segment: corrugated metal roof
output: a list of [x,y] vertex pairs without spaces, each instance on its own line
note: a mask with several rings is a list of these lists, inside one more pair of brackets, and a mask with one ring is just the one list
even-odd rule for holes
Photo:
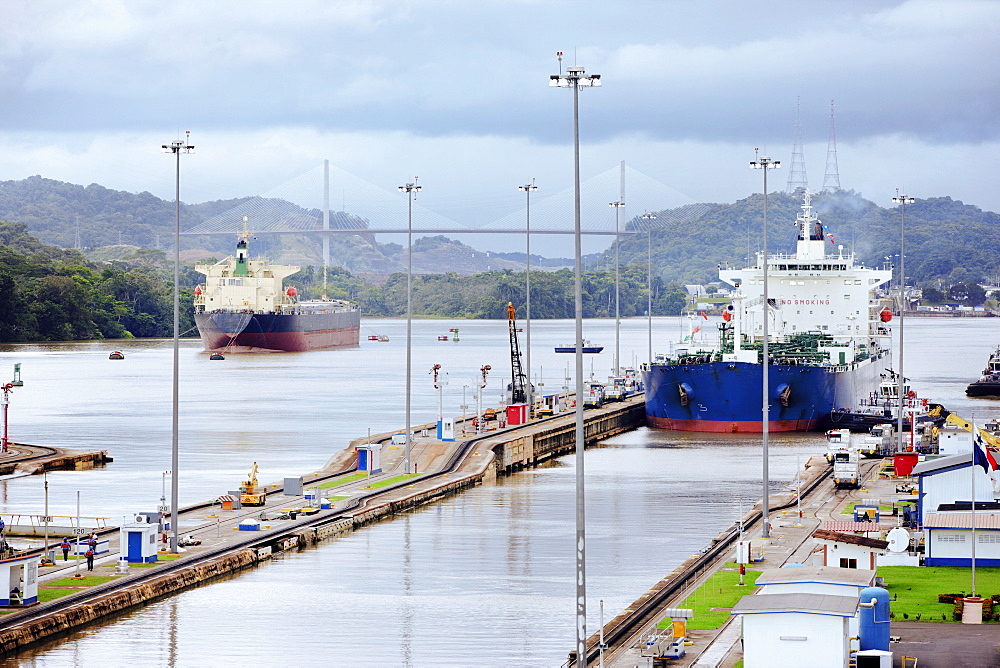
[[810,614],[822,614],[847,617],[853,617],[857,611],[860,600],[855,596],[842,596],[823,594],[795,593],[782,593],[780,594],[757,594],[744,596],[733,608],[731,614],[748,614],[800,612]]
[[948,468],[971,464],[972,451],[969,452],[931,459],[918,463],[912,470],[911,475],[916,476]]
[[777,568],[764,570],[758,577],[756,585],[795,583],[802,583],[806,582],[843,585],[868,586],[873,582],[876,575],[876,571],[860,569],[853,569],[825,566],[814,567],[805,566],[801,567]]
[[815,539],[832,541],[868,547],[883,550],[888,546],[888,541],[868,537],[860,535],[822,529],[816,529],[812,536]]
[[[938,528],[971,529],[973,517],[971,513],[963,513],[928,513],[923,522],[925,528]],[[1000,513],[982,513],[976,512],[975,517],[975,528],[986,530],[1000,530]]]
[[845,532],[876,532],[880,531],[880,527],[879,523],[871,522],[837,521],[825,521],[822,525],[822,529],[830,531]]

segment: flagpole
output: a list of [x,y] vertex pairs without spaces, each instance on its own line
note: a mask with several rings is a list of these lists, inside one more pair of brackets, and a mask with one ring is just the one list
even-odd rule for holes
[[970,470],[971,470],[971,488],[972,494],[971,507],[971,597],[976,597],[976,496],[975,474],[976,462],[979,445],[979,433],[973,418],[973,450],[971,454]]

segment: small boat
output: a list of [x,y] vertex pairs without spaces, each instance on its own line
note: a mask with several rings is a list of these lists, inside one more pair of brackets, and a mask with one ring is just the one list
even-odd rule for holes
[[972,397],[991,397],[1000,398],[1000,346],[989,357],[986,367],[982,373],[980,379],[968,385],[966,391],[966,395]]
[[109,354],[109,360],[124,360],[124,354],[119,351],[114,351]]
[[370,335],[367,337],[369,341],[378,341],[379,338],[378,335]]
[[223,354],[218,352],[215,352],[210,355],[210,360],[224,360],[225,358]]
[[386,335],[378,335],[377,340],[379,342],[389,342],[389,337]]
[[[899,386],[898,374],[891,369],[887,368],[876,391],[861,399],[857,409],[840,408],[832,411],[821,421],[821,425],[830,428],[846,428],[853,432],[868,432],[877,426],[886,423],[898,424]],[[919,397],[912,388],[907,377],[903,387],[903,399],[904,407],[902,428],[904,432],[910,432],[912,419],[916,420],[917,424],[926,423],[940,425],[944,423],[944,418],[932,410],[936,404],[932,404],[925,398]]]
[[[582,352],[585,353],[600,353],[605,348],[602,346],[593,344],[588,340],[584,340]],[[575,353],[576,349],[575,344],[570,344],[555,347],[555,353]]]
[[450,338],[446,335],[440,335],[442,336],[438,336],[437,339],[439,341],[448,341],[449,339]]

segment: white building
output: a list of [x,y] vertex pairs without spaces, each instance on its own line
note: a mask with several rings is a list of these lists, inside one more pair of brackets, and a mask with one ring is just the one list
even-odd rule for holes
[[[798,668],[805,665],[815,668],[847,668],[850,658],[850,623],[857,613],[859,605],[857,594],[843,596],[811,593],[776,593],[744,596],[732,610],[732,614],[742,616],[744,668]],[[775,570],[803,570],[797,568]]]
[[975,502],[992,502],[1000,500],[1000,493],[995,486],[994,479],[986,474],[982,467],[976,466],[974,471],[970,472],[972,453],[967,452],[960,454],[927,460],[916,465],[911,474],[918,482],[918,515],[921,525],[925,524],[927,515],[938,511],[939,506],[963,501],[969,503],[972,499],[973,476],[975,476]]
[[875,571],[822,566],[798,566],[763,570],[755,583],[761,588],[760,594],[802,593],[844,596],[859,596],[861,590],[872,585],[876,575]]
[[[1000,567],[1000,514],[993,512],[976,512],[974,518],[972,512],[929,512],[924,519],[924,529],[926,536],[924,564],[928,566],[954,566],[971,567],[973,533],[975,538],[976,567]],[[973,532],[973,518],[975,528]]]
[[[813,563],[825,567],[835,567],[843,569],[865,569],[874,576],[877,555],[883,553],[889,545],[888,541],[855,534],[844,533],[822,529],[817,529],[812,536],[816,548],[811,552]],[[870,582],[861,586],[870,586]]]

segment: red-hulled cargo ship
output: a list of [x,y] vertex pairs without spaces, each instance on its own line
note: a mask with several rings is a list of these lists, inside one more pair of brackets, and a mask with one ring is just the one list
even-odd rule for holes
[[300,270],[299,266],[275,265],[264,259],[250,260],[248,253],[248,234],[244,220],[244,231],[239,237],[236,254],[212,265],[197,265],[195,269],[206,276],[206,282],[195,289],[195,320],[206,350],[232,352],[298,352],[312,349],[357,346],[359,341],[360,315],[357,306],[342,300],[298,301],[296,288],[283,289],[282,280]]

